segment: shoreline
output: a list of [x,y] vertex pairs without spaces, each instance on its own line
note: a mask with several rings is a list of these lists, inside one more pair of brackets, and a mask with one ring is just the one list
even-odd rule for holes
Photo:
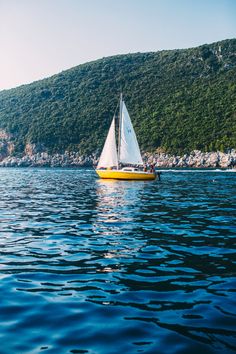
[[[212,168],[230,168],[236,165],[236,150],[233,149],[227,153],[223,153],[219,151],[215,152],[203,152],[196,150],[189,154],[179,155],[172,155],[165,153],[144,153],[143,158],[146,164],[155,164],[156,168],[193,168],[197,169]],[[91,167],[97,164],[99,158],[94,154],[87,156],[82,156],[75,152],[66,152],[62,154],[55,154],[51,155],[46,152],[31,154],[26,154],[21,157],[18,157],[9,155],[1,159],[0,163],[0,167]]]

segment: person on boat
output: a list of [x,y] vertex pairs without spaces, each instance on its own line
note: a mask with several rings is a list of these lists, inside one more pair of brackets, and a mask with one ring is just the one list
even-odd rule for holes
[[150,173],[153,173],[154,171],[154,165],[152,163],[150,166]]
[[143,171],[146,172],[147,172],[147,166],[145,164],[144,167]]

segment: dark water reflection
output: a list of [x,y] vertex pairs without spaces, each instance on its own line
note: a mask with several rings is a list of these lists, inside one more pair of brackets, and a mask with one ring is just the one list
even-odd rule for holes
[[236,193],[236,174],[219,172],[163,173],[162,182],[142,182],[100,181],[91,170],[73,170],[1,169],[0,204],[0,272],[1,284],[0,321],[1,353],[99,353],[103,354],[124,353],[199,353],[232,353],[236,351],[235,276]]

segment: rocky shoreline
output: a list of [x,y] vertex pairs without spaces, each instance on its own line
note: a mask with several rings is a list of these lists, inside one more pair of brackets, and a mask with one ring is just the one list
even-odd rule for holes
[[[143,157],[147,164],[155,164],[157,168],[230,168],[236,165],[236,150],[233,149],[227,153],[217,152],[203,152],[196,150],[188,154],[181,156],[170,155],[162,152],[156,153],[144,153]],[[11,155],[3,157],[0,161],[0,167],[87,167],[96,165],[98,159],[95,154],[88,156],[82,156],[75,152],[66,152],[62,154],[55,154],[51,155],[46,152],[25,154],[25,155],[21,157],[11,156]]]
[[[98,161],[99,155],[95,153],[88,156],[83,156],[76,152],[72,152],[66,151],[63,153],[50,154],[46,151],[46,147],[41,144],[36,144],[28,142],[25,146],[24,153],[19,156],[16,155],[15,146],[12,139],[12,136],[2,129],[0,129],[0,167],[87,167],[96,166]],[[236,167],[236,150],[232,149],[225,153],[219,151],[215,152],[202,152],[198,150],[195,150],[188,154],[182,155],[184,156],[171,155],[157,149],[155,153],[143,153],[143,159],[146,164],[155,164],[157,168],[227,168]]]

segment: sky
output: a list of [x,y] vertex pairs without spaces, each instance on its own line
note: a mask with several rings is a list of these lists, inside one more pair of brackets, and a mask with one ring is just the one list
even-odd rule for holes
[[236,0],[0,0],[0,90],[11,88],[47,77],[85,62],[112,55],[139,52],[156,51],[166,49],[187,48],[230,38],[236,38]]

